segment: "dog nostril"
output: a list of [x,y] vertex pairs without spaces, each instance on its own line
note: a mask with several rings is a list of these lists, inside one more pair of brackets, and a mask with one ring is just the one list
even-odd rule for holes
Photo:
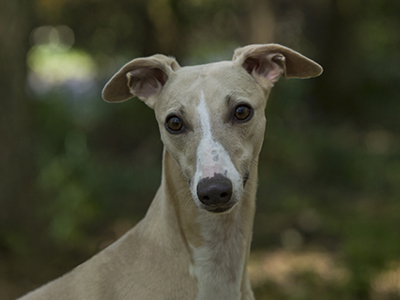
[[232,182],[226,177],[221,174],[217,174],[210,178],[205,178],[200,181],[197,186],[197,194],[200,201],[204,204],[208,206],[215,206],[228,203],[230,201],[232,194]]

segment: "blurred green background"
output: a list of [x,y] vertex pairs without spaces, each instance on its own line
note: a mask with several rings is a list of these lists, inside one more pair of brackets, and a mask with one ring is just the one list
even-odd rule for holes
[[257,299],[307,300],[312,299],[400,299],[400,0],[279,0],[274,1],[244,0],[83,0],[7,0],[0,3],[0,299],[12,299],[68,271],[114,241],[143,217],[160,182],[162,146],[153,112],[136,99],[120,104],[107,104],[101,98],[101,90],[106,81],[126,62],[136,57],[161,53],[175,56],[182,66],[231,59],[234,48],[252,43],[276,42],[290,47],[319,62],[326,70],[321,77],[310,80],[280,80],[271,93],[267,110],[268,124],[260,164],[259,188],[251,258],[249,268]]

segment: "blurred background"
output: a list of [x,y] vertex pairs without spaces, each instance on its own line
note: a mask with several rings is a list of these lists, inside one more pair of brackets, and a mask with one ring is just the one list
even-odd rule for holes
[[101,90],[107,80],[124,64],[133,58],[160,53],[175,56],[182,66],[231,59],[234,49],[245,44],[275,42],[288,46],[319,62],[326,70],[321,77],[309,80],[280,80],[271,93],[267,110],[268,124],[260,164],[259,188],[252,249],[249,268],[257,299],[307,300],[312,299],[400,299],[400,30],[400,1],[392,0],[248,0],[119,0],[15,0],[0,2],[0,296],[4,300],[12,299],[66,272],[113,242],[143,217],[160,182],[162,146],[153,112],[137,99],[119,104],[107,104],[101,98]]

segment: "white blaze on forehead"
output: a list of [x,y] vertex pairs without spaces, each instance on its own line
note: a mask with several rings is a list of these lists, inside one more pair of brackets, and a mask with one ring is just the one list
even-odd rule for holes
[[201,177],[212,177],[216,173],[222,173],[223,170],[219,169],[220,165],[217,163],[220,158],[218,154],[221,150],[225,151],[222,146],[217,144],[213,139],[211,129],[210,118],[209,113],[207,108],[203,91],[202,90],[200,101],[197,109],[199,116],[201,124],[202,137],[199,146],[197,150],[197,171],[201,173]]
[[[217,141],[213,137],[210,118],[210,114],[208,109],[203,91],[201,91],[200,97],[200,101],[197,107],[197,111],[199,116],[201,127],[201,139],[197,151],[197,155],[196,170],[193,185],[193,194],[196,195],[195,191],[198,183],[202,178],[212,177],[216,174],[222,174],[231,180],[233,185],[233,197],[237,200],[241,197],[242,189],[242,183],[240,175],[236,169],[226,149]],[[217,118],[221,118],[221,116],[216,116]]]
[[197,150],[197,172],[201,172],[200,176],[203,178],[209,177],[213,177],[215,173],[220,173],[226,175],[228,168],[233,167],[233,165],[228,154],[222,145],[214,140],[212,134],[210,118],[209,112],[206,104],[205,97],[202,90],[199,104],[197,108],[201,124],[202,133],[202,137],[199,146]]

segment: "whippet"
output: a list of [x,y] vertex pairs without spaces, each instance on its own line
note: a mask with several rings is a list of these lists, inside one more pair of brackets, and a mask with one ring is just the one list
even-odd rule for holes
[[191,67],[180,67],[175,59],[162,55],[134,59],[119,70],[106,85],[102,94],[107,102],[121,102],[136,96],[154,110],[164,146],[162,178],[161,185],[145,217],[119,240],[89,260],[62,277],[27,295],[22,299],[195,299],[199,300],[224,299],[254,299],[246,266],[249,253],[255,208],[258,157],[263,142],[266,120],[264,112],[270,90],[281,75],[287,78],[308,78],[320,75],[323,71],[320,65],[291,49],[276,44],[250,45],[236,50],[232,60]]

